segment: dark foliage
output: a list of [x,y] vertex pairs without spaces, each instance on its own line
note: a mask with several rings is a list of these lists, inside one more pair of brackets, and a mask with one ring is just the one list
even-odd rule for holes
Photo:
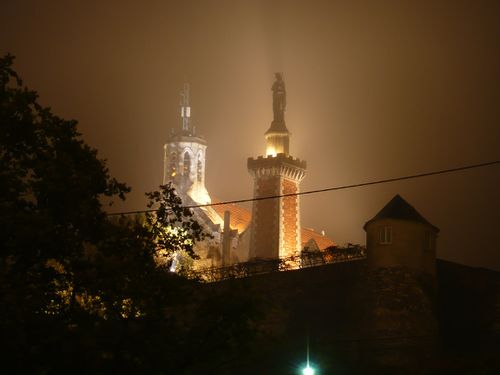
[[[173,252],[182,252],[188,257],[194,257],[193,244],[206,236],[190,210],[186,209],[170,184],[162,186],[160,191],[149,193],[150,203],[157,211],[141,217],[108,219],[102,207],[102,198],[124,198],[129,188],[111,177],[103,160],[98,159],[97,151],[83,142],[76,128],[76,121],[63,120],[38,104],[36,93],[26,88],[12,67],[13,57],[8,55],[0,59],[0,354],[3,369],[12,368],[15,373],[196,373],[194,369],[218,367],[219,358],[209,355],[199,355],[200,361],[192,361],[197,351],[201,353],[214,343],[229,356],[235,353],[240,342],[250,343],[251,316],[256,313],[250,293],[219,292],[167,271]],[[222,302],[233,300],[230,308]]]

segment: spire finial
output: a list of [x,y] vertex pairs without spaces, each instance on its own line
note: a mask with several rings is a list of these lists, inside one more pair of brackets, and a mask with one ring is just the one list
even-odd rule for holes
[[181,110],[182,124],[182,128],[183,132],[190,132],[190,117],[191,113],[190,104],[190,88],[189,83],[184,83],[183,91],[181,93]]

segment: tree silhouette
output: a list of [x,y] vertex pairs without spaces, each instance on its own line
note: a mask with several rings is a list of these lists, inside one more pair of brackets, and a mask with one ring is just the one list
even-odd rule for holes
[[[3,368],[12,368],[14,373],[193,373],[218,368],[220,373],[233,373],[242,359],[242,349],[251,346],[258,317],[262,313],[260,297],[245,284],[221,287],[204,285],[170,271],[173,261],[180,253],[189,259],[196,257],[192,246],[206,235],[190,210],[186,209],[170,184],[161,186],[159,191],[148,193],[149,205],[154,211],[135,217],[107,217],[101,202],[103,198],[123,198],[130,189],[110,176],[104,161],[97,158],[97,151],[83,142],[74,121],[63,120],[38,104],[36,93],[26,88],[12,67],[13,57],[8,55],[0,59],[0,355]],[[181,274],[187,269],[177,267]]]
[[141,218],[109,220],[101,205],[102,198],[124,198],[130,188],[110,176],[104,160],[98,159],[96,150],[85,144],[77,130],[77,122],[61,119],[39,104],[37,93],[27,88],[12,67],[14,56],[8,55],[0,58],[0,325],[5,357],[14,363],[45,363],[31,370],[49,371],[56,364],[41,357],[50,357],[47,351],[65,341],[68,346],[84,340],[95,350],[117,352],[110,344],[96,339],[103,331],[95,332],[97,322],[110,333],[124,332],[124,324],[132,320],[157,319],[190,294],[187,289],[192,283],[168,272],[157,263],[158,257],[170,257],[177,250],[193,256],[193,244],[204,236],[201,226],[192,217],[192,213],[184,207],[170,185],[162,186],[159,192],[148,193],[151,205],[159,209]]

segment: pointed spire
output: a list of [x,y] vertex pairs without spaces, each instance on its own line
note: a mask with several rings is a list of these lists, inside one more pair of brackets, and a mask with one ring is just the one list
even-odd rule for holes
[[191,111],[190,102],[190,88],[189,83],[184,83],[183,91],[181,93],[181,111],[182,125],[182,129],[183,133],[191,133],[192,131],[190,124]]

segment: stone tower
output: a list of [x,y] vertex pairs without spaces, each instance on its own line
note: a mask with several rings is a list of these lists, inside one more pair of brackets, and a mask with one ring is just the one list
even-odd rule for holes
[[370,220],[363,227],[366,232],[367,254],[368,264],[375,268],[405,267],[431,275],[436,275],[436,241],[439,229],[426,220],[419,212],[398,194],[394,197]]
[[270,199],[261,199],[259,198],[299,193],[299,182],[305,177],[306,162],[292,157],[289,153],[289,141],[290,133],[286,126],[284,116],[286,104],[286,94],[284,82],[281,74],[276,72],[276,80],[272,86],[273,96],[273,113],[274,117],[270,127],[265,134],[266,144],[266,155],[248,159],[248,169],[254,179],[254,198],[252,218],[252,229],[250,241],[249,259],[287,257],[301,252],[301,238],[299,197],[294,195]]
[[189,84],[184,84],[183,92],[181,94],[181,110],[182,128],[179,130],[172,129],[169,139],[164,146],[164,165],[163,184],[171,181],[174,185],[176,189],[183,198],[188,197],[198,204],[206,204],[211,202],[210,197],[205,187],[205,176],[206,154],[207,142],[201,137],[196,135],[195,127],[191,123],[191,111],[189,94]]

